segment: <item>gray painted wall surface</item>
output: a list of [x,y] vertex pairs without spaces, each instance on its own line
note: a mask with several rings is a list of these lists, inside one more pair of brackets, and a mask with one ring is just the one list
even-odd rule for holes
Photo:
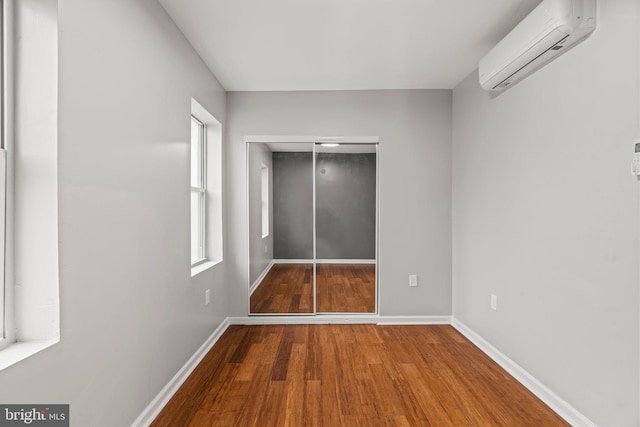
[[[227,94],[228,122],[227,170],[230,186],[227,201],[229,224],[228,251],[235,261],[231,277],[230,304],[232,315],[238,316],[247,314],[247,266],[246,195],[246,162],[244,136],[249,135],[368,135],[379,136],[379,257],[380,313],[384,315],[446,315],[451,313],[451,90],[384,90],[378,91],[279,92],[231,92]],[[408,287],[409,274],[419,275],[419,287]]]
[[274,259],[313,259],[313,152],[279,153],[275,152],[273,156],[274,174],[274,204],[273,208],[274,226]]
[[[343,154],[317,153],[316,168],[316,237],[317,247],[316,258],[321,259],[375,259],[376,169],[375,154]],[[273,153],[274,187],[274,259],[313,259],[313,153],[288,153]]]
[[316,156],[316,259],[375,259],[376,215],[376,155],[372,153],[363,154],[325,153],[320,152]]
[[[497,96],[481,91],[474,73],[454,90],[453,183],[453,264],[454,315],[580,411],[599,426],[638,427],[639,371],[638,328],[639,184],[630,174],[632,148],[640,127],[638,43],[639,4],[636,0],[599,1],[598,29],[587,40],[525,80]],[[498,312],[489,308],[490,294],[498,295]]]
[[[229,313],[227,295],[229,252],[225,252],[225,261],[191,279],[190,273],[189,216],[189,124],[191,95],[220,121],[225,124],[225,92],[156,0],[122,1],[84,0],[59,0],[58,188],[61,343],[0,372],[0,400],[4,403],[70,403],[72,426],[129,426]],[[211,289],[211,305],[204,306],[204,289]]]

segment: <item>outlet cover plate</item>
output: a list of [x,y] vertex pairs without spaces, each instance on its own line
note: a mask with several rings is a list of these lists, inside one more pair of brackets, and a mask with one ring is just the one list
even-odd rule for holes
[[417,287],[418,285],[418,279],[417,275],[410,275],[409,278],[409,286],[412,287]]

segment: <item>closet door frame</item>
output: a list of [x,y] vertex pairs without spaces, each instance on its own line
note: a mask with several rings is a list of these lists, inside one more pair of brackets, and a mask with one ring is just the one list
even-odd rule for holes
[[[269,316],[321,317],[327,319],[360,318],[377,317],[379,313],[380,298],[379,271],[379,223],[380,201],[379,175],[380,151],[379,136],[300,136],[278,135],[249,135],[244,137],[246,153],[246,191],[247,259],[247,287],[246,310],[248,316],[264,317]],[[250,245],[249,226],[250,220],[249,205],[249,147],[250,143],[306,143],[313,144],[312,160],[313,174],[313,308],[313,313],[306,314],[288,313],[250,313]],[[344,144],[361,144],[376,145],[376,190],[375,235],[375,311],[371,313],[356,313],[318,314],[316,308],[316,193],[316,144],[329,144],[327,143]]]

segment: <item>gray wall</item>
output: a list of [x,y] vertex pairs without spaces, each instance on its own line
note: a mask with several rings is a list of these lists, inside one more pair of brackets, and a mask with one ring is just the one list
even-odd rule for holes
[[[227,94],[228,122],[228,177],[233,186],[228,190],[229,250],[236,262],[232,270],[230,304],[233,315],[245,315],[247,296],[247,231],[242,218],[246,217],[246,162],[244,136],[249,135],[376,135],[380,137],[379,155],[379,244],[380,314],[385,315],[447,315],[451,313],[451,90],[389,90],[385,91],[272,92],[231,92]],[[408,286],[409,274],[417,274],[421,284],[414,288]]]
[[[316,223],[317,259],[375,259],[376,172],[376,154],[318,153],[316,163]],[[273,153],[274,177],[274,259],[313,259],[313,154],[309,152],[303,153]]]
[[274,259],[313,259],[313,152],[274,152],[273,156],[274,174],[274,204],[273,208],[274,226]]
[[316,157],[316,259],[375,259],[376,215],[376,153],[327,153],[319,152]]
[[[0,400],[4,403],[70,403],[72,424],[76,426],[128,426],[226,317],[229,252],[225,252],[226,261],[191,279],[189,260],[189,120],[191,95],[225,124],[225,93],[156,0],[120,1],[86,0],[59,0],[58,188],[61,343],[0,372]],[[204,289],[211,288],[211,305],[204,306]]]
[[[265,270],[273,259],[273,239],[274,233],[273,210],[273,175],[272,152],[265,144],[257,143],[252,143],[247,145],[249,160],[248,170],[249,178],[249,223],[250,267],[250,284],[252,285]],[[262,235],[262,192],[261,184],[262,180],[261,171],[263,163],[269,170],[269,206],[271,211],[270,216],[269,235],[263,238]]]
[[[640,129],[638,44],[639,4],[636,0],[599,1],[599,26],[590,38],[530,77],[496,97],[480,89],[474,73],[453,91],[453,265],[454,315],[600,426],[638,426],[638,378],[639,184],[630,174],[632,144]],[[498,295],[498,311],[489,310],[491,293]]]

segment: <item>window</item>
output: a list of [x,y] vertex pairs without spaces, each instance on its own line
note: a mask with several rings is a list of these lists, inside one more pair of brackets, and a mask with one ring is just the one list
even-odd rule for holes
[[60,338],[60,318],[58,248],[58,140],[58,5],[56,0],[44,2],[0,1],[2,13],[2,56],[2,69],[12,71],[2,76],[1,128],[2,146],[0,158],[0,276],[6,281],[0,291],[3,322],[0,337],[0,370],[12,365],[58,342]]
[[202,105],[192,98],[191,106],[190,179],[190,237],[191,241],[190,250],[191,274],[193,276],[221,262],[223,258],[222,195],[222,126]]
[[206,260],[206,203],[207,199],[206,178],[206,126],[192,115],[191,120],[191,219],[191,264],[196,265]]
[[262,237],[264,238],[269,235],[269,224],[270,220],[269,215],[269,170],[266,165],[262,164],[261,169],[261,198],[262,220]]

